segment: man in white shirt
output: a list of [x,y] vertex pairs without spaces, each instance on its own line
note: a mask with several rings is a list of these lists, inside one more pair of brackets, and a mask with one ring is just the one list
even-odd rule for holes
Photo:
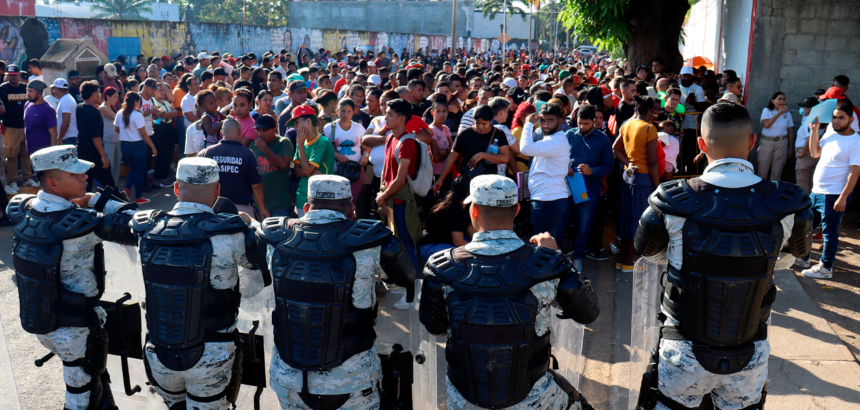
[[53,83],[51,90],[52,95],[59,100],[56,110],[57,114],[58,138],[58,143],[65,144],[77,145],[77,139],[78,133],[75,113],[77,104],[73,97],[68,92],[68,82],[62,78],[58,78]]
[[[699,85],[693,82],[694,73],[693,67],[687,66],[683,66],[680,72],[680,84],[679,88],[682,94],[682,99],[687,112],[703,112],[707,108],[707,104],[703,88]],[[681,155],[684,172],[688,174],[699,174],[697,167],[693,160],[697,154],[696,131],[699,127],[697,123],[695,115],[686,115],[683,119],[681,125],[684,137],[688,140],[682,144],[682,151]]]
[[[561,130],[561,123],[564,117],[563,108],[555,103],[547,103],[540,108],[540,115],[532,114],[527,117],[523,130],[520,145],[522,154],[533,158],[529,172],[528,185],[531,196],[531,217],[535,233],[549,232],[559,242],[563,241],[567,223],[564,218],[570,195],[566,180],[569,162],[569,144],[565,135]],[[533,135],[534,127],[540,119],[540,129],[544,137],[536,141]]]
[[28,61],[28,72],[29,74],[28,81],[32,81],[37,80],[44,81],[43,74],[40,64],[39,60],[34,58]]
[[144,117],[145,121],[145,130],[149,136],[153,136],[153,121],[152,114],[158,113],[159,109],[153,104],[152,99],[158,86],[157,82],[151,78],[147,78],[141,86],[140,93],[142,101],[140,110]]
[[[803,113],[795,142],[795,154],[797,159],[795,166],[797,184],[803,188],[807,194],[811,193],[813,172],[818,162],[818,158],[813,158],[809,153],[809,149],[807,145],[810,125],[807,120],[811,108],[818,104],[818,99],[815,97],[808,97],[798,105],[802,107]],[[819,138],[822,138],[823,130],[819,130]]]
[[[854,107],[849,101],[840,101],[834,110],[831,125],[835,133],[826,136],[819,141],[818,133],[820,125],[817,117],[813,119],[810,128],[809,142],[810,152],[813,158],[820,158],[813,176],[813,185],[811,197],[814,216],[813,230],[820,222],[824,241],[821,258],[818,264],[803,271],[804,276],[823,279],[832,278],[832,269],[839,243],[839,228],[845,209],[860,175],[860,137],[851,127],[854,114]],[[808,256],[805,260],[808,267],[809,261]]]

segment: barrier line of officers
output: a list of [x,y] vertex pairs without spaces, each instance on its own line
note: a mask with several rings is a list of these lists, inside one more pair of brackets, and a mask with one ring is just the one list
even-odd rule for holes
[[[513,220],[519,210],[517,187],[510,179],[492,175],[477,176],[470,182],[469,213],[476,233],[467,245],[429,255],[423,272],[417,272],[401,243],[381,221],[355,220],[349,180],[332,174],[311,176],[303,218],[273,217],[257,222],[223,204],[216,205],[220,189],[217,162],[207,158],[185,158],[178,162],[174,189],[179,201],[171,211],[141,211],[107,193],[86,193],[86,171],[94,164],[78,159],[75,146],[63,145],[42,149],[31,156],[42,190],[36,195],[16,195],[6,209],[15,226],[13,254],[23,327],[63,362],[66,410],[116,409],[106,368],[111,323],[99,302],[105,286],[104,240],[138,248],[141,272],[145,288],[147,334],[143,354],[148,380],[170,409],[229,409],[235,402],[241,381],[242,347],[237,325],[240,303],[238,267],[258,271],[275,300],[270,319],[274,337],[267,381],[283,409],[412,409],[395,391],[410,388],[390,383],[376,348],[377,284],[405,289],[408,303],[419,293],[418,318],[429,333],[446,338],[446,392],[448,409],[590,409],[587,400],[554,369],[550,332],[552,322],[570,320],[587,325],[599,314],[595,293],[548,234],[539,234],[526,243],[513,232]],[[643,383],[639,408],[681,409],[697,407],[708,393],[718,409],[761,409],[764,405],[768,347],[766,337],[767,321],[775,295],[773,264],[784,244],[798,257],[809,253],[810,201],[795,185],[759,180],[745,158],[755,139],[735,113],[710,112],[702,122],[715,121],[699,142],[711,165],[701,178],[663,183],[651,197],[636,238],[637,250],[646,257],[661,254],[669,260],[667,272],[658,273],[662,286],[661,339]]]

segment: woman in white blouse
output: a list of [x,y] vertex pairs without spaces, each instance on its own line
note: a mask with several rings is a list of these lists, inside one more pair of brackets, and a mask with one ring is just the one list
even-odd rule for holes
[[780,181],[783,168],[787,160],[792,154],[794,150],[788,148],[794,146],[794,123],[786,103],[785,94],[778,91],[771,98],[766,108],[762,110],[761,121],[763,127],[757,152],[757,175],[764,179]]

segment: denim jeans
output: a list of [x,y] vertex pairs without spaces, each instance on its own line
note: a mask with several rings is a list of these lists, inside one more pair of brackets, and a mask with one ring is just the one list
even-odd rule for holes
[[[822,256],[819,262],[826,268],[831,269],[835,260],[839,242],[839,229],[844,212],[836,212],[833,208],[840,195],[835,194],[829,195],[812,193],[810,197],[812,201],[813,219],[813,230],[820,224],[822,228],[823,242]],[[848,199],[850,202],[850,195]]]
[[398,235],[398,237],[403,244],[406,251],[413,263],[417,274],[421,272],[417,253],[414,246],[414,242],[409,232],[406,220],[406,203],[402,204],[395,204],[393,212],[395,225]]
[[130,171],[126,178],[125,189],[130,189],[134,184],[134,198],[129,199],[136,199],[142,197],[142,192],[146,171],[146,167],[148,148],[145,142],[141,141],[121,141],[121,150],[123,159],[130,168]]
[[[568,207],[566,211],[564,220],[571,229],[573,241],[573,249],[577,259],[583,259],[586,254],[590,230],[596,214],[597,205],[600,197],[589,192],[590,200],[576,204],[569,197]],[[599,195],[599,191],[595,192]]]
[[564,240],[564,235],[566,230],[565,215],[570,197],[560,199],[551,201],[531,201],[531,216],[535,234],[539,234],[545,232],[549,232],[559,244]]

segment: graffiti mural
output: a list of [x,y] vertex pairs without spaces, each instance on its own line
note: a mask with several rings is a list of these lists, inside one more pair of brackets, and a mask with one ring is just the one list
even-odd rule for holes
[[[100,51],[113,58],[122,55],[131,57],[142,54],[148,57],[167,55],[172,57],[180,53],[187,56],[194,56],[203,51],[229,53],[237,56],[253,52],[259,56],[268,51],[279,52],[284,48],[294,57],[302,45],[315,54],[321,48],[332,51],[360,48],[366,51],[390,50],[400,55],[405,52],[411,54],[421,49],[425,54],[451,47],[451,36],[434,36],[417,34],[260,26],[232,24],[196,23],[156,21],[130,21],[89,19],[0,17],[0,60],[19,62],[26,58],[40,57],[55,40],[62,38],[91,40]],[[498,52],[502,46],[497,39],[486,39],[457,37],[456,47],[484,51]],[[520,50],[527,47],[525,40],[513,40],[507,44],[507,48]]]

